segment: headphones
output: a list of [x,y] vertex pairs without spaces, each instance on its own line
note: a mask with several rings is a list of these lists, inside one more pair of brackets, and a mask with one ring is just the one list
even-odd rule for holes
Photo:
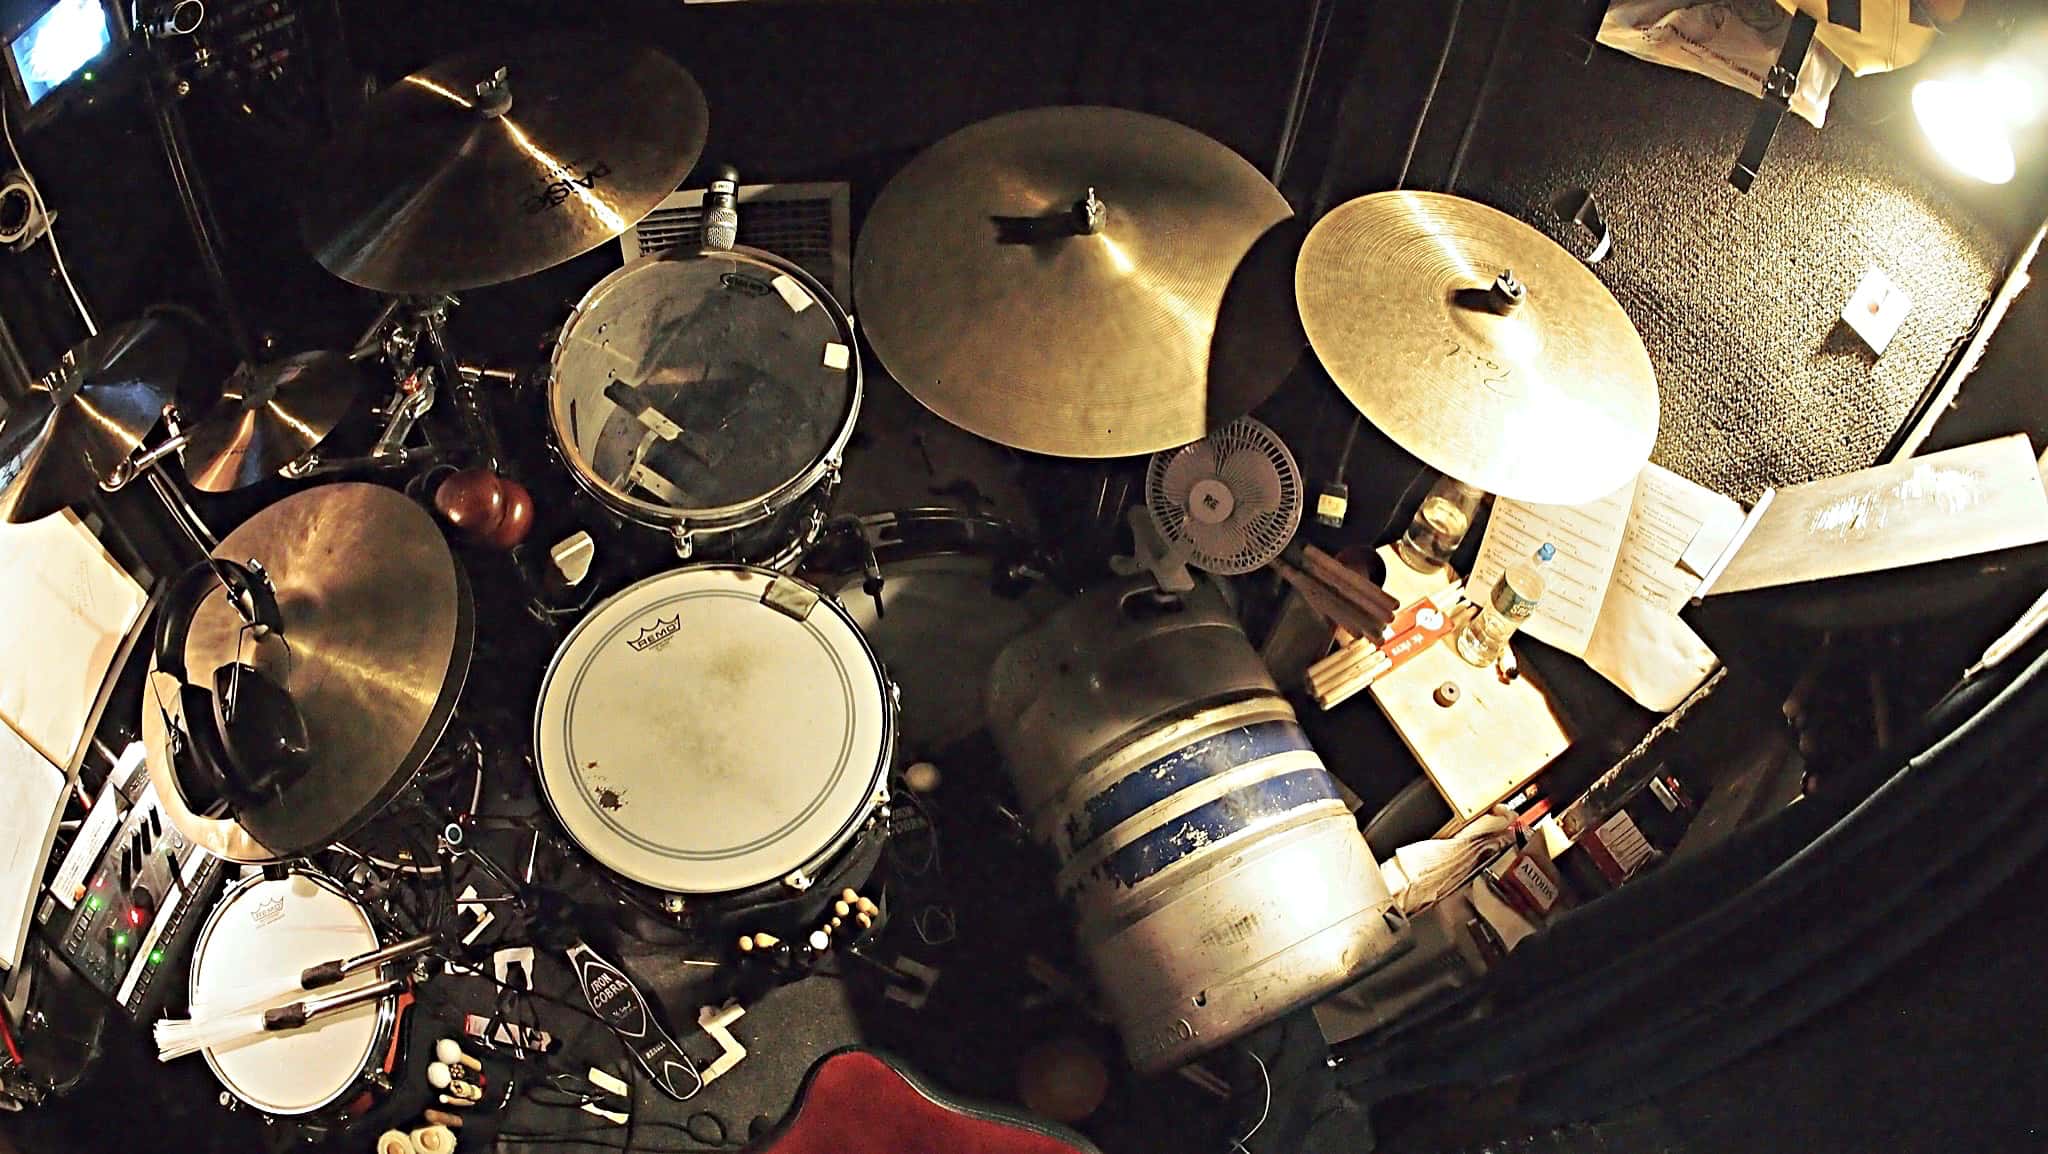
[[261,637],[281,634],[281,615],[272,583],[260,565],[214,559],[189,568],[173,583],[160,613],[155,640],[155,668],[177,679],[183,724],[160,702],[171,739],[175,775],[180,792],[195,812],[251,809],[273,799],[288,785],[302,777],[307,769],[308,736],[303,717],[285,687],[239,657],[214,669],[211,688],[188,679],[184,652],[193,620],[205,596],[219,583],[247,630]]

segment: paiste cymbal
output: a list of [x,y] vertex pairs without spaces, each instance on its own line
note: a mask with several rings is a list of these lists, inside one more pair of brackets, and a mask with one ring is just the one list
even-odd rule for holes
[[[1660,411],[1653,370],[1636,329],[1608,290],[1580,260],[1530,226],[1489,206],[1439,193],[1387,191],[1339,205],[1315,225],[1303,246],[1296,272],[1297,301],[1311,345],[1328,374],[1357,408],[1391,439],[1433,468],[1489,492],[1532,503],[1578,505],[1619,490],[1644,465],[1655,439]],[[1508,307],[1491,289],[1499,275],[1509,271],[1524,290],[1519,304]]]
[[[888,183],[869,212],[859,240],[854,275],[857,310],[870,344],[891,375],[938,416],[973,433],[1015,448],[1061,456],[1095,458],[1147,453],[1195,441],[1265,399],[1298,359],[1302,340],[1287,289],[1297,232],[1286,199],[1248,162],[1212,139],[1166,119],[1108,107],[1055,107],[1006,114],[955,132],[915,158]],[[1077,231],[1091,188],[1100,209],[1094,233]]]
[[313,449],[341,422],[365,387],[361,372],[344,354],[328,351],[311,351],[259,366],[243,366],[224,384],[219,403],[191,428],[183,457],[187,477],[196,488],[209,492],[224,492],[258,483]]
[[174,394],[187,357],[187,344],[178,331],[158,319],[142,318],[105,331],[68,351],[59,367],[41,382],[36,394],[49,402],[43,428],[14,459],[20,466],[0,497],[0,514],[13,523],[37,520],[86,497],[95,485],[138,448]]
[[[474,612],[466,580],[432,516],[396,490],[370,484],[344,482],[305,489],[259,511],[221,541],[215,556],[262,563],[275,587],[283,621],[282,640],[243,640],[240,619],[222,596],[208,596],[195,612],[186,648],[187,669],[196,680],[207,681],[215,668],[242,655],[284,685],[305,719],[310,747],[307,774],[263,806],[233,814],[229,823],[171,811],[172,822],[197,843],[224,854],[293,856],[350,836],[383,809],[410,781],[442,735],[466,677],[474,635]],[[146,760],[160,795],[178,794],[160,719],[146,715],[177,706],[175,691],[145,693],[142,731],[159,739]],[[167,681],[151,669],[151,687]]]
[[[472,50],[441,60],[378,93],[354,124],[320,154],[300,208],[302,238],[319,263],[340,278],[380,292],[406,294],[445,292],[500,283],[559,264],[623,234],[676,189],[694,166],[706,139],[707,109],[698,83],[670,57],[643,45],[553,33],[545,36]],[[493,92],[493,77],[502,68],[504,84]]]

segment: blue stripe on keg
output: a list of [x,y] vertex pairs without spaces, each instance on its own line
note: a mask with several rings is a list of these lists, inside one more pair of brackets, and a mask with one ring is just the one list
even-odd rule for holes
[[1269,756],[1312,749],[1304,730],[1292,720],[1271,720],[1238,727],[1202,739],[1167,754],[1118,779],[1085,802],[1064,820],[1060,850],[1069,857],[1134,815],[1190,786]]
[[1198,853],[1264,818],[1285,814],[1302,806],[1339,797],[1334,781],[1320,765],[1287,773],[1240,789],[1174,818],[1111,855],[1092,872],[1125,887],[1136,885],[1186,857]]

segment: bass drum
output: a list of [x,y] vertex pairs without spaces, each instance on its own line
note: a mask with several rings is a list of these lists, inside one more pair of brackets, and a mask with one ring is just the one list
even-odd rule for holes
[[[382,945],[367,913],[330,878],[306,868],[295,868],[277,878],[249,874],[228,888],[204,925],[194,945],[189,991],[193,1006],[235,1007],[291,984],[304,969],[320,963],[372,952]],[[341,1124],[364,1113],[392,1087],[403,1048],[401,1027],[411,995],[395,995],[318,1017],[302,1028],[263,1034],[201,1052],[232,1099],[267,1116],[310,1124]],[[322,991],[323,996],[373,984],[380,976],[373,968]]]
[[[901,735],[907,756],[929,759],[984,728],[983,692],[996,657],[1009,642],[1054,612],[1065,599],[1037,571],[1032,543],[1013,523],[943,508],[916,508],[859,517],[857,542],[835,536],[808,562],[833,571],[819,582],[833,592],[869,641],[902,694]],[[864,589],[866,557],[871,556],[883,581],[878,601]]]
[[798,266],[764,251],[737,247],[727,251],[665,252],[627,264],[592,286],[563,327],[551,355],[547,388],[550,427],[556,451],[578,487],[611,517],[655,532],[626,535],[627,552],[640,553],[643,568],[672,565],[679,559],[738,561],[789,569],[821,531],[862,400],[862,377],[851,320],[823,287]]

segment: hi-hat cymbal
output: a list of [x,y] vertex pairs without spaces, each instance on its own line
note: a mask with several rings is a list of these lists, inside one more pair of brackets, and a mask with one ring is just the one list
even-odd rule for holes
[[[258,808],[238,811],[228,824],[195,816],[182,804],[168,814],[182,832],[210,850],[222,845],[244,855],[296,855],[350,836],[405,788],[440,738],[466,677],[474,634],[473,608],[466,580],[431,514],[395,490],[371,484],[343,483],[305,489],[261,510],[224,538],[214,555],[240,562],[259,561],[275,587],[283,622],[281,641],[244,639],[241,620],[222,596],[208,596],[194,613],[185,656],[190,677],[207,684],[214,669],[237,658],[251,660],[287,689],[306,723],[309,747],[307,772]],[[147,762],[160,795],[179,795],[163,726],[143,717],[143,732],[159,739]],[[177,693],[145,693],[143,713],[177,708]]]
[[206,492],[224,492],[258,483],[313,449],[340,423],[365,387],[356,365],[337,352],[311,351],[263,365],[242,367],[225,384],[218,404],[190,430],[184,457],[186,474],[195,487]]
[[378,93],[353,125],[320,155],[300,211],[302,237],[319,263],[344,280],[382,292],[422,294],[493,285],[554,266],[622,234],[673,192],[694,166],[705,141],[708,111],[696,81],[669,57],[643,45],[558,34],[473,50],[443,59]]
[[1298,359],[1302,340],[1287,289],[1293,263],[1291,209],[1259,171],[1222,144],[1169,120],[1107,107],[1059,107],[1010,113],[957,131],[915,158],[890,181],[871,208],[859,239],[854,277],[857,309],[872,347],[894,378],[937,415],[976,434],[1015,448],[1069,457],[1111,457],[1153,452],[1199,439],[1265,399]]
[[186,341],[174,328],[160,320],[144,318],[121,325],[86,340],[65,354],[62,364],[41,383],[50,404],[42,428],[27,449],[15,455],[20,467],[0,496],[0,514],[13,523],[36,520],[80,500],[138,448],[174,394],[187,357]]
[[[1332,379],[1362,414],[1402,447],[1444,474],[1505,497],[1541,504],[1577,504],[1601,498],[1620,488],[1645,464],[1655,439],[1660,409],[1653,370],[1636,329],[1611,294],[1585,265],[1536,229],[1488,206],[1446,194],[1388,191],[1341,204],[1318,222],[1303,245],[1296,273],[1297,300],[1311,345]],[[1514,283],[1493,288],[1504,272]]]

